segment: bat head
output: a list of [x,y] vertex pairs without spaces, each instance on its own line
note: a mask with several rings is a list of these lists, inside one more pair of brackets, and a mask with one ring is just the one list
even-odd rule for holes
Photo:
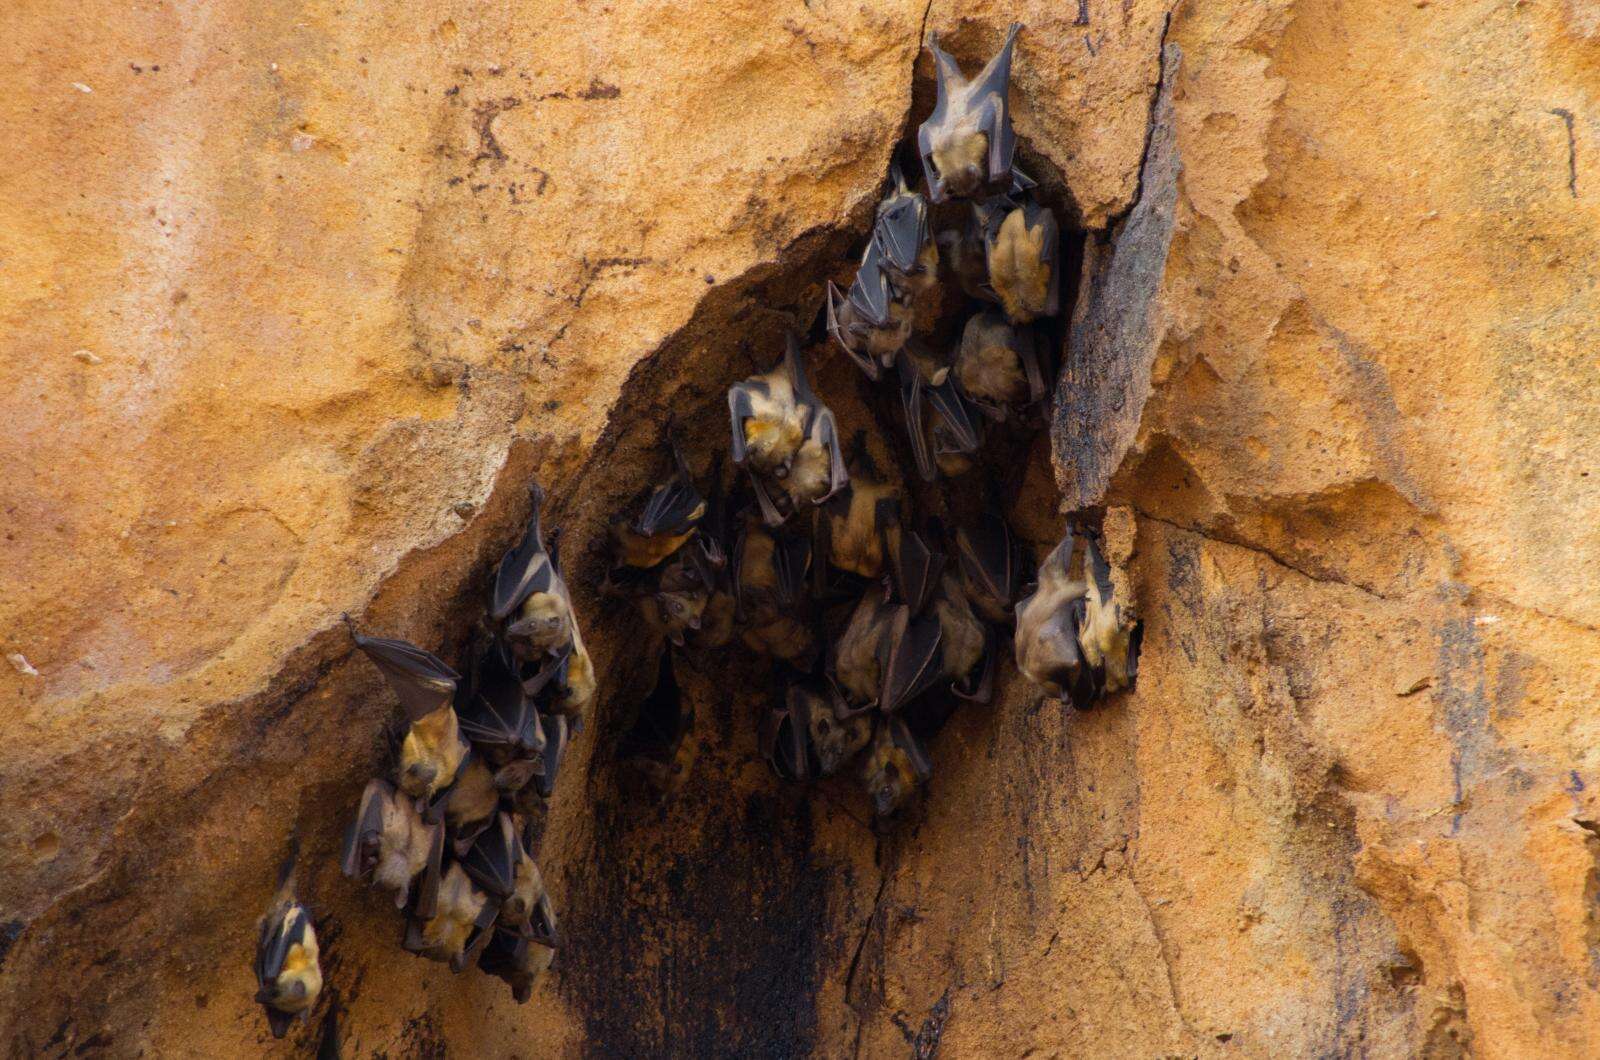
[[825,776],[834,774],[869,741],[871,734],[871,720],[868,715],[860,714],[841,721],[825,702],[814,706],[810,713],[809,736],[820,767],[820,773]]
[[801,446],[796,454],[785,482],[785,491],[796,506],[815,503],[827,494],[831,487],[831,455],[827,448],[809,437]]
[[786,478],[795,453],[802,443],[804,435],[803,426],[798,416],[753,416],[745,419],[743,426],[747,450],[747,462],[756,469],[780,479]]
[[535,592],[527,598],[517,618],[505,628],[506,639],[520,656],[531,659],[541,654],[555,654],[570,642],[570,609],[562,595],[552,592]]
[[959,126],[934,129],[931,135],[932,145],[925,159],[934,180],[945,194],[963,198],[975,194],[986,181],[989,149],[988,135],[981,129]]
[[709,595],[703,590],[660,591],[654,596],[666,634],[675,646],[683,647],[687,633],[701,628],[702,618]]

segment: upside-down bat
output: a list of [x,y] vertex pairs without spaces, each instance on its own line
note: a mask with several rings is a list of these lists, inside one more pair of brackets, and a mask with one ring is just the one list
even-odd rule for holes
[[975,315],[965,325],[955,361],[954,375],[962,393],[986,415],[997,421],[1005,421],[1014,410],[1044,400],[1047,388],[1039,348],[1041,338],[1032,327],[1011,324],[1003,313],[990,309]]
[[932,765],[921,745],[902,720],[896,717],[886,717],[879,720],[862,769],[861,778],[872,800],[875,814],[880,818],[892,815],[917,788],[931,777]]
[[877,382],[884,368],[892,366],[896,355],[910,337],[914,323],[915,309],[912,290],[899,290],[893,281],[884,248],[875,236],[869,241],[847,295],[840,292],[830,279],[827,285],[826,317],[828,332],[868,378]]
[[1142,638],[1142,626],[1130,607],[1115,598],[1110,568],[1101,551],[1095,534],[1087,533],[1085,544],[1085,613],[1079,628],[1078,641],[1085,662],[1095,673],[1100,694],[1109,694],[1133,687],[1137,678],[1138,657]]
[[494,819],[500,800],[500,792],[495,783],[495,774],[478,754],[473,753],[458,773],[456,781],[445,795],[444,816],[458,856],[465,851]]
[[653,686],[640,702],[635,723],[620,743],[618,755],[659,794],[676,791],[690,775],[699,746],[692,735],[694,717],[692,707],[684,698],[676,678],[672,650],[664,648],[661,653]]
[[955,537],[958,567],[967,596],[975,611],[984,618],[995,623],[1008,624],[1012,621],[1021,581],[1022,548],[1016,541],[1006,520],[995,511],[986,511],[975,526],[959,528]]
[[353,640],[378,667],[399,698],[410,723],[400,749],[397,779],[400,788],[413,797],[430,798],[451,784],[468,748],[460,736],[457,716],[452,705],[460,675],[433,654],[401,640],[366,637],[356,632]]
[[263,1006],[273,1037],[281,1040],[294,1018],[304,1019],[318,999],[322,985],[318,943],[309,909],[298,901],[295,884],[295,866],[299,845],[296,837],[280,870],[275,893],[267,910],[258,923],[258,935],[254,968],[258,988],[254,1000]]
[[500,925],[525,930],[545,895],[543,882],[538,866],[529,853],[511,815],[502,811],[460,860],[461,866],[472,880],[498,904]]
[[1074,548],[1074,536],[1071,529],[1039,567],[1036,590],[1016,605],[1015,655],[1018,669],[1025,677],[1044,688],[1049,695],[1067,698],[1076,708],[1086,709],[1093,704],[1096,693],[1094,676],[1084,661],[1079,641],[1079,630],[1085,616],[1086,583],[1070,576],[1069,570]]
[[[844,487],[848,479],[841,452],[835,418],[812,389],[807,378],[797,338],[791,333],[787,334],[784,361],[770,372],[733,384],[728,393],[732,433],[732,456],[736,465],[747,469],[763,516],[769,525],[778,525],[799,505],[820,503]],[[790,512],[779,511],[771,491],[780,489],[790,502]]]
[[1003,189],[1010,183],[1016,143],[1008,106],[1009,81],[1014,42],[1022,25],[1013,22],[1002,47],[977,77],[968,82],[954,58],[940,48],[937,34],[930,34],[928,45],[936,63],[937,95],[934,111],[918,130],[918,144],[932,202],[941,203],[951,196],[969,197],[986,188]]
[[925,481],[933,481],[941,474],[953,478],[970,469],[974,455],[981,449],[982,435],[981,424],[953,381],[946,376],[936,385],[930,382],[914,360],[902,353],[899,360],[902,402],[908,434],[919,473]]
[[499,903],[474,884],[460,863],[452,863],[444,874],[438,889],[435,910],[431,916],[412,910],[402,945],[407,951],[450,964],[452,971],[459,972],[471,965],[487,941],[499,910]]
[[873,580],[884,575],[886,550],[900,531],[901,500],[898,485],[883,479],[866,446],[866,431],[857,432],[852,445],[850,484],[820,509],[815,532],[813,570],[820,578],[830,567]]
[[533,989],[542,973],[550,967],[555,954],[555,948],[524,934],[496,929],[479,957],[479,966],[484,972],[502,979],[511,986],[514,999],[520,1004],[525,1003],[531,998]]
[[490,603],[490,615],[497,623],[504,623],[502,635],[516,657],[530,663],[541,664],[548,658],[556,658],[581,642],[569,591],[561,575],[556,554],[544,544],[541,512],[547,493],[536,483],[530,487],[531,515],[522,541],[504,555],[498,567]]
[[891,167],[892,188],[877,208],[872,238],[880,246],[882,266],[896,292],[914,294],[934,286],[938,277],[938,251],[931,226],[927,199],[909,187],[900,168],[896,165]]
[[735,596],[744,625],[740,635],[749,648],[798,664],[815,653],[815,636],[805,616],[805,582],[811,559],[811,544],[802,536],[776,533],[768,528],[749,511],[735,547],[733,570]]
[[760,735],[763,752],[774,771],[782,779],[800,781],[833,775],[869,741],[872,727],[871,716],[858,713],[841,719],[836,712],[837,695],[812,681],[790,684],[764,717]]
[[462,696],[458,714],[461,731],[472,742],[475,752],[493,772],[493,784],[499,790],[512,792],[521,788],[541,760],[546,742],[539,711],[525,686],[497,645],[486,654],[466,695]]
[[405,907],[410,897],[414,908],[431,915],[437,892],[444,849],[444,825],[425,821],[412,799],[402,797],[392,784],[382,779],[372,779],[365,788],[358,813],[346,835],[342,863],[342,874],[395,892],[395,906]]
[[662,566],[638,600],[641,613],[649,626],[676,646],[683,647],[688,636],[701,629],[704,614],[713,593],[709,567],[696,537]]
[[845,704],[838,712],[845,717],[873,710],[883,702],[889,659],[897,643],[904,638],[911,612],[905,604],[886,600],[881,590],[870,586],[859,600],[845,628],[830,649],[829,670]]
[[[909,615],[903,634],[892,639],[886,662],[881,709],[893,713],[942,680],[951,684],[962,697],[987,701],[990,690],[991,667],[990,638],[974,614],[956,572],[946,569],[946,556],[928,549],[919,533],[904,532],[893,560],[893,581],[898,595],[907,605]],[[977,670],[979,662],[986,663],[980,674]]]
[[1020,206],[1003,196],[976,205],[974,209],[983,237],[990,285],[1010,321],[1016,324],[1024,324],[1059,313],[1060,254],[1058,225],[1052,210],[1038,203],[1032,195],[1023,195]]
[[654,487],[641,513],[633,520],[618,519],[611,524],[617,559],[624,566],[641,569],[653,568],[679,550],[694,532],[706,511],[707,503],[696,487],[690,470],[677,441],[669,431],[669,444],[674,464],[674,474],[670,480]]

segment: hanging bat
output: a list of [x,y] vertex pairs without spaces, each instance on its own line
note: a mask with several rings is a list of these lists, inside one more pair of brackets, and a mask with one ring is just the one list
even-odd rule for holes
[[882,243],[875,237],[869,241],[847,296],[830,280],[827,285],[826,317],[828,332],[858,367],[874,382],[881,378],[882,369],[892,366],[896,355],[910,337],[914,323],[915,309],[911,291],[901,291],[895,287]]
[[401,789],[413,797],[430,798],[451,784],[467,749],[459,734],[458,720],[452,704],[460,675],[433,654],[401,640],[367,637],[355,632],[352,638],[378,668],[400,700],[410,724],[401,745],[397,781]]
[[1052,211],[1039,203],[1029,194],[1015,207],[1003,196],[975,208],[984,240],[989,282],[1007,317],[1013,324],[1024,324],[1059,313],[1060,252],[1058,224]]
[[[498,646],[486,654],[468,694],[462,697],[458,714],[461,731],[472,742],[475,752],[493,772],[493,783],[499,790],[512,791],[519,789],[527,774],[524,763],[537,762],[544,752],[545,738],[533,697]],[[546,671],[546,677],[554,677],[553,671]]]
[[932,765],[921,745],[901,719],[890,716],[879,721],[863,765],[861,776],[873,804],[875,814],[881,818],[891,816],[918,787],[931,777]]
[[517,658],[535,665],[559,656],[581,641],[568,587],[562,577],[554,549],[545,547],[540,516],[547,493],[536,483],[530,487],[531,513],[522,542],[505,554],[498,567],[490,603],[490,614],[494,621],[503,624],[502,635]]
[[918,144],[932,202],[941,203],[951,196],[969,197],[986,188],[1004,189],[1010,182],[1016,142],[1010,118],[1008,95],[1013,46],[1021,25],[1013,22],[1002,47],[975,79],[967,81],[954,58],[940,48],[937,34],[930,35],[928,46],[936,62],[937,93],[934,111],[918,130]]
[[909,187],[899,166],[894,164],[891,168],[892,189],[877,208],[872,238],[880,246],[882,267],[896,293],[914,295],[933,286],[938,280],[938,249],[933,236],[927,199]]
[[815,532],[813,571],[820,578],[831,567],[868,579],[875,579],[884,575],[886,552],[900,531],[901,499],[898,487],[881,476],[866,447],[866,433],[858,432],[852,446],[851,464],[853,468],[849,485],[820,510]]
[[684,646],[688,636],[701,628],[704,614],[712,594],[708,563],[703,560],[703,553],[696,542],[692,541],[687,546],[662,565],[651,585],[638,600],[641,613],[652,630],[665,637],[678,647]]
[[496,775],[477,753],[470,755],[445,797],[444,816],[457,855],[464,853],[482,832],[493,821],[500,802],[500,792],[495,783]]
[[1002,422],[1016,409],[1042,401],[1046,397],[1047,389],[1039,348],[1042,339],[1032,327],[1010,323],[1002,312],[991,309],[972,316],[965,326],[955,361],[954,376],[962,394],[991,419]]
[[318,941],[309,909],[298,901],[295,884],[295,866],[299,845],[296,837],[280,870],[275,893],[267,911],[259,921],[254,969],[258,988],[254,1000],[262,1005],[274,1038],[282,1039],[294,1018],[304,1019],[317,1002],[322,986]]
[[896,645],[904,639],[911,613],[907,605],[889,602],[877,588],[869,588],[858,602],[844,630],[830,649],[829,672],[843,702],[837,712],[844,719],[873,710],[883,701],[890,657]]
[[690,556],[699,568],[708,590],[699,628],[688,634],[688,643],[697,648],[720,648],[729,643],[734,633],[736,606],[733,584],[727,505],[721,476],[722,456],[720,451],[713,457],[712,480],[713,484],[706,514],[699,529],[689,543]]
[[1052,696],[1066,699],[1082,710],[1092,706],[1096,694],[1095,680],[1083,657],[1079,642],[1079,630],[1085,616],[1086,585],[1068,575],[1074,548],[1074,535],[1070,530],[1039,567],[1036,589],[1016,605],[1015,658],[1020,672]]
[[1142,626],[1129,607],[1115,598],[1111,571],[1100,548],[1095,534],[1087,533],[1085,541],[1086,592],[1084,616],[1078,631],[1078,640],[1084,661],[1098,677],[1097,683],[1102,694],[1109,694],[1134,687],[1137,677],[1138,657],[1142,639]]
[[748,470],[761,512],[769,525],[778,525],[790,514],[778,511],[766,480],[771,479],[787,493],[792,503],[819,503],[845,486],[847,478],[839,448],[834,414],[821,402],[809,385],[796,336],[787,334],[784,361],[769,373],[750,378],[730,387],[728,396],[732,431],[732,454],[735,464]]
[[436,898],[444,847],[444,829],[442,824],[425,822],[412,799],[402,797],[395,787],[383,779],[372,779],[365,788],[358,813],[346,835],[341,868],[346,877],[370,882],[382,889],[395,891],[395,906],[402,909],[411,898],[413,907],[431,916]]
[[790,686],[787,695],[792,716],[804,719],[817,776],[824,777],[834,775],[870,741],[872,730],[871,716],[858,714],[841,717],[839,709],[843,704],[832,690],[812,684]]
[[899,361],[902,403],[908,434],[919,473],[925,481],[933,481],[941,474],[953,478],[970,469],[974,455],[980,450],[982,441],[981,426],[968,403],[951,380],[947,377],[937,386],[928,381],[912,359],[902,355]]
[[707,503],[696,488],[691,471],[669,426],[668,436],[675,472],[670,480],[654,487],[641,513],[631,521],[620,519],[613,522],[611,529],[616,548],[616,559],[624,566],[640,569],[654,568],[680,549],[693,533],[706,512]]
[[675,675],[672,649],[663,649],[659,657],[654,685],[640,702],[635,722],[620,744],[617,755],[623,759],[659,793],[676,791],[688,777],[693,767],[699,744],[692,739],[693,713],[690,704],[685,701]]
[[967,597],[976,611],[984,618],[994,623],[1007,624],[1012,623],[1021,580],[1022,548],[1016,541],[1006,520],[994,510],[985,512],[975,526],[959,528],[956,535],[958,568]]
[[449,963],[453,972],[459,972],[471,965],[488,940],[500,906],[474,883],[459,863],[451,863],[438,888],[436,908],[432,916],[425,916],[414,910],[408,922],[402,945],[404,949],[431,959]]
[[502,979],[511,986],[514,999],[520,1004],[525,1003],[531,998],[533,989],[542,973],[552,964],[555,948],[521,933],[496,930],[479,957],[479,966],[484,972]]
[[939,680],[949,682],[956,695],[980,703],[988,702],[992,694],[993,650],[991,634],[975,615],[957,573],[947,570],[941,579],[939,592],[933,601],[932,612],[940,628]]
[[800,665],[815,652],[815,636],[805,618],[805,581],[811,558],[811,543],[797,535],[777,535],[749,512],[735,548],[733,570],[735,598],[744,627],[740,634],[747,647]]
[[537,865],[529,854],[510,813],[500,812],[491,826],[483,832],[460,860],[460,865],[474,883],[498,904],[500,923],[506,926],[526,925],[543,893],[543,882]]

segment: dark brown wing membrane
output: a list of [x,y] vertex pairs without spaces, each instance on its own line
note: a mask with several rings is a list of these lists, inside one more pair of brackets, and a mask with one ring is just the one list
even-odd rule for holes
[[891,644],[885,672],[881,708],[886,712],[895,712],[934,685],[940,676],[940,652],[943,636],[940,624],[936,618],[927,616],[909,620],[903,635]]
[[526,599],[535,592],[551,592],[555,581],[555,567],[543,539],[541,515],[546,492],[536,484],[530,488],[532,508],[528,525],[521,543],[505,554],[498,567],[491,599],[491,616],[497,621],[502,621],[519,608]]
[[567,750],[570,728],[567,718],[560,715],[542,715],[541,721],[546,739],[542,771],[534,777],[534,783],[541,797],[548,799],[552,796],[557,775]]
[[395,798],[395,788],[387,780],[376,778],[369,781],[364,791],[357,815],[346,834],[341,865],[343,876],[354,879],[364,878],[372,871],[376,857],[375,844],[382,833],[385,803]]
[[502,900],[511,894],[515,884],[516,867],[523,853],[520,838],[509,814],[501,812],[492,825],[483,832],[460,860],[463,869],[473,881],[491,896]]
[[1016,603],[1021,573],[1019,567],[1019,552],[1005,518],[989,510],[974,527],[959,530],[956,538],[959,564],[966,579],[1008,612]]
[[696,487],[676,440],[670,442],[676,467],[672,480],[654,487],[633,527],[634,531],[642,536],[675,535],[686,533],[694,527],[704,515],[706,502]]
[[904,529],[898,536],[899,545],[891,550],[890,560],[894,585],[900,600],[910,608],[913,614],[920,614],[935,593],[947,559],[943,554],[930,550],[918,533]]
[[458,702],[458,722],[462,734],[475,743],[510,749],[514,754],[536,754],[544,744],[537,711],[523,684],[505,663],[498,652],[491,652],[470,695]]
[[453,698],[460,675],[435,655],[404,641],[386,638],[373,638],[355,634],[354,641],[379,669],[400,700],[408,719],[415,720],[424,717],[449,704]]

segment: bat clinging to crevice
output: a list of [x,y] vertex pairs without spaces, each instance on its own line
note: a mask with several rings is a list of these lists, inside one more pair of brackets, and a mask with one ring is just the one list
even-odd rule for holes
[[1084,660],[1079,642],[1079,629],[1085,613],[1086,583],[1070,577],[1069,569],[1074,549],[1074,536],[1071,529],[1039,567],[1036,589],[1016,605],[1015,658],[1020,672],[1052,696],[1066,698],[1080,710],[1092,706],[1096,693],[1094,677]]
[[537,665],[563,654],[577,641],[577,625],[568,588],[560,573],[555,553],[545,545],[540,514],[547,495],[541,485],[530,486],[531,510],[529,522],[522,541],[504,555],[498,567],[490,605],[490,616],[503,625],[502,636],[518,659]]
[[965,326],[955,362],[954,377],[962,392],[986,415],[997,421],[1005,421],[1012,413],[1046,398],[1047,386],[1041,361],[1040,336],[1029,326],[1011,324],[1002,312],[992,309],[972,316]]
[[[431,914],[439,880],[444,844],[444,825],[425,821],[412,799],[403,797],[392,784],[382,779],[372,779],[365,788],[357,816],[346,836],[342,864],[344,876],[369,881],[382,889],[394,890],[396,907],[404,907],[415,891],[412,907]],[[420,886],[412,885],[421,876]]]
[[900,528],[901,499],[899,487],[882,477],[867,451],[864,431],[858,433],[852,448],[850,481],[845,490],[830,500],[821,510],[816,529],[813,570],[820,578],[831,567],[869,580],[884,575],[887,550],[896,546]]
[[1060,249],[1059,228],[1053,212],[1030,195],[1024,195],[1019,206],[1003,196],[977,206],[975,210],[983,236],[990,285],[1009,320],[1016,324],[1026,324],[1059,313]]
[[438,889],[435,910],[431,917],[413,909],[402,946],[407,950],[435,960],[448,962],[454,972],[461,972],[475,960],[478,952],[488,942],[491,927],[498,914],[498,903],[477,886],[458,863],[452,863],[444,874]]
[[542,973],[552,964],[555,949],[526,935],[497,929],[481,953],[478,966],[486,973],[500,978],[511,986],[514,999],[520,1004],[525,1003],[531,998],[533,989]]
[[895,356],[911,336],[915,310],[912,291],[897,289],[881,242],[875,237],[869,241],[847,296],[830,280],[827,285],[826,316],[828,332],[868,378],[876,382],[884,369],[893,365]]
[[891,654],[904,637],[910,617],[909,607],[886,600],[882,591],[876,587],[869,587],[859,600],[845,628],[830,649],[830,673],[845,703],[838,713],[845,717],[870,711],[878,707],[884,698],[886,675]]
[[259,922],[254,969],[258,988],[254,1000],[263,1006],[274,1038],[282,1039],[294,1018],[304,1019],[317,1002],[322,986],[318,943],[310,912],[297,898],[295,883],[295,863],[299,846],[297,838],[280,870],[276,891],[267,911]]
[[902,352],[899,362],[902,403],[908,435],[919,473],[925,481],[933,481],[940,476],[956,477],[969,470],[982,441],[982,427],[972,408],[946,373],[937,385],[927,379],[914,360]]
[[811,559],[811,545],[804,537],[774,532],[747,511],[744,526],[735,547],[733,568],[735,596],[743,626],[740,635],[749,648],[786,660],[805,670],[805,660],[814,657],[815,641],[805,606],[805,585]]
[[[744,380],[728,389],[732,434],[732,454],[735,464],[747,470],[762,514],[768,525],[779,525],[798,508],[821,503],[845,487],[848,480],[834,416],[810,387],[796,336],[787,334],[784,361],[771,372]],[[777,505],[782,499],[787,510]]]
[[932,287],[938,279],[938,252],[930,220],[927,199],[909,187],[898,165],[891,167],[892,190],[878,206],[872,238],[880,246],[882,267],[895,290],[902,294],[914,294]]
[[930,35],[928,46],[936,63],[937,97],[934,111],[918,130],[918,144],[932,202],[941,203],[951,196],[969,197],[985,189],[1004,190],[1010,183],[1016,141],[1012,127],[1008,99],[1010,73],[1014,42],[1022,25],[1013,22],[1002,47],[977,77],[968,82],[954,58],[940,48],[937,34]]
[[690,470],[677,441],[669,431],[669,444],[674,464],[674,476],[666,482],[654,487],[638,517],[630,521],[619,519],[611,525],[618,563],[639,569],[653,568],[678,551],[694,532],[706,511],[707,503],[696,487]]
[[918,787],[929,779],[932,773],[931,762],[918,741],[901,719],[889,716],[879,721],[863,765],[862,780],[872,801],[875,814],[881,818],[892,815]]
[[1137,676],[1138,657],[1142,639],[1142,623],[1138,621],[1130,602],[1116,599],[1110,567],[1102,552],[1096,535],[1088,532],[1085,543],[1085,572],[1086,589],[1084,614],[1079,630],[1079,644],[1085,663],[1096,673],[1098,690],[1104,695],[1134,687]]
[[458,720],[452,704],[460,675],[433,654],[403,641],[353,634],[356,643],[378,667],[399,698],[410,722],[400,749],[397,783],[407,794],[419,798],[430,798],[451,784],[467,749],[459,734]]

